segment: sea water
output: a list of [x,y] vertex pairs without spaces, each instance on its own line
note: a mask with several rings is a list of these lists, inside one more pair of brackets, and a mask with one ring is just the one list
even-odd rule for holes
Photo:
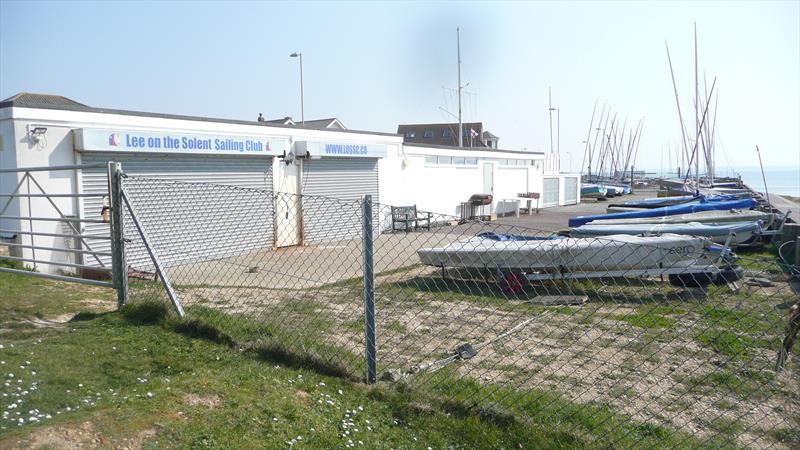
[[[764,178],[759,167],[718,168],[717,172],[717,176],[722,177],[734,177],[741,176],[743,182],[751,188],[759,192],[765,192],[763,179],[766,178],[767,186],[770,193],[800,197],[800,166],[775,167],[773,166],[764,168]],[[670,173],[664,172],[662,175],[659,170],[647,171],[650,176],[657,176],[676,177],[678,173]]]
[[756,191],[765,192],[764,177],[766,180],[766,187],[770,194],[774,193],[796,197],[800,197],[800,166],[794,167],[769,167],[764,169],[763,176],[760,168],[740,168],[731,170],[731,172],[740,175],[744,183]]

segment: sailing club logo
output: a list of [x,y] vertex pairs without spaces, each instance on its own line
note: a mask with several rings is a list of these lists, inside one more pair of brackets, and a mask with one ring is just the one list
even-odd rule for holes
[[108,144],[111,146],[120,146],[121,144],[119,135],[116,133],[111,133],[109,136],[108,140]]

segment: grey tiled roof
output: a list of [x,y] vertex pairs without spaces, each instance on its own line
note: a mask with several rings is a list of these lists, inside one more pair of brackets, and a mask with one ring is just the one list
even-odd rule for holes
[[47,94],[31,93],[23,92],[15,95],[4,100],[0,101],[0,107],[21,107],[40,108],[57,107],[75,110],[88,110],[92,108],[63,96]]

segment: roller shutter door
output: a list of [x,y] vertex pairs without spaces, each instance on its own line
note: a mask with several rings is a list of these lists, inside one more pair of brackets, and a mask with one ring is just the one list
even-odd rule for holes
[[578,197],[578,179],[575,177],[567,177],[564,179],[565,189],[565,204],[576,204]]
[[[149,235],[162,263],[172,265],[216,259],[262,248],[273,248],[272,157],[239,157],[211,155],[137,155],[113,153],[82,153],[82,163],[89,164],[111,160],[121,162],[125,173],[130,177],[123,182],[139,218]],[[130,220],[125,219],[126,236],[133,238],[127,246],[129,266],[142,270],[153,269]],[[107,192],[107,178],[105,169],[90,169],[82,172],[82,188],[85,193]],[[82,213],[85,218],[99,218],[102,206],[101,198],[84,198]],[[108,224],[86,224],[86,234],[108,234]],[[97,241],[100,245],[92,243],[93,250],[110,251],[109,241]],[[98,263],[90,257],[85,262],[90,265]],[[110,266],[110,257],[103,261]]]
[[361,234],[361,211],[359,201],[363,195],[371,194],[374,207],[374,224],[378,224],[378,158],[323,158],[309,160],[304,163],[302,178],[304,242],[311,243],[355,238]]
[[543,181],[543,206],[554,206],[558,205],[559,197],[559,178],[545,178]]

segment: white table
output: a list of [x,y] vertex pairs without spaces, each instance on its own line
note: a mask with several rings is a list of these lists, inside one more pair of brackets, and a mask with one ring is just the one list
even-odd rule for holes
[[508,202],[510,203],[514,203],[515,207],[514,209],[515,215],[518,219],[519,215],[519,214],[521,199],[519,198],[513,198],[511,199],[503,199],[499,200],[499,202],[504,203]]

